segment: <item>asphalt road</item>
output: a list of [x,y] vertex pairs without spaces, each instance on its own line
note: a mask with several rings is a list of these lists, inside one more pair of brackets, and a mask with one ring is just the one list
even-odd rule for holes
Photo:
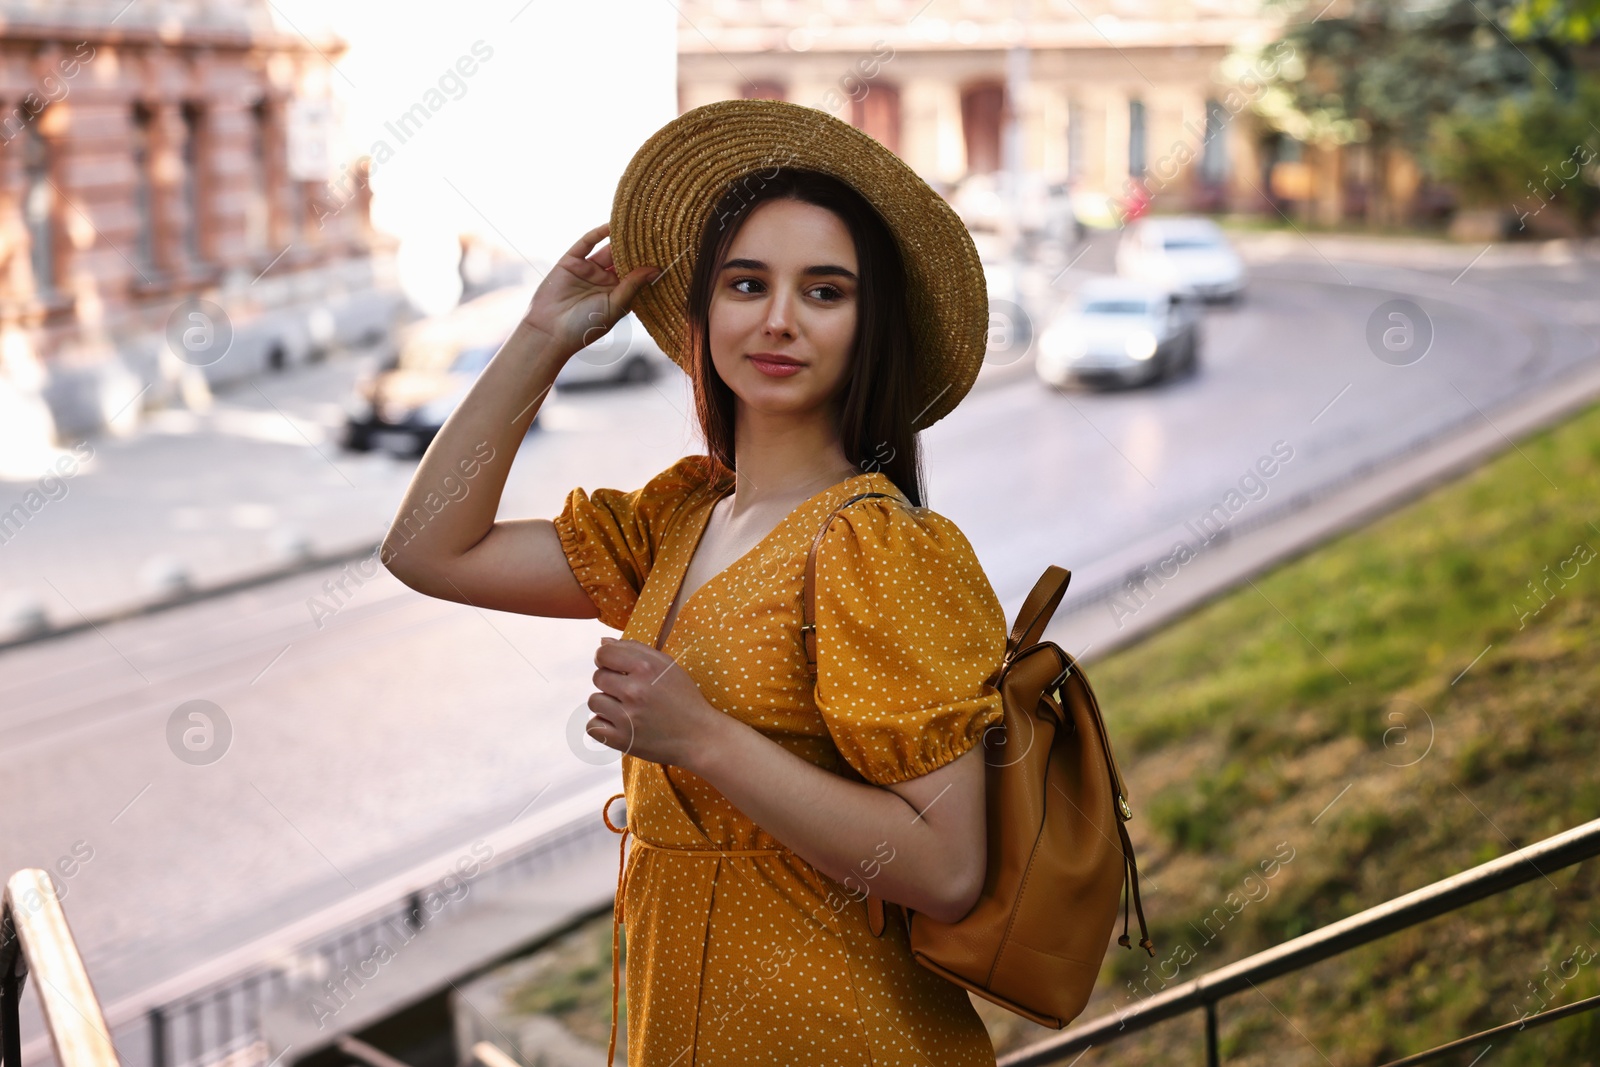
[[[617,772],[600,754],[581,759],[566,740],[574,715],[582,716],[600,624],[491,613],[419,597],[380,571],[319,627],[308,604],[334,572],[303,575],[207,602],[0,653],[0,870],[77,858],[64,903],[102,997],[110,1001],[549,802],[575,782]],[[1247,242],[1253,285],[1244,304],[1208,310],[1199,374],[1156,389],[1109,393],[1048,390],[1023,363],[987,368],[975,393],[924,437],[930,506],[952,518],[972,540],[1009,614],[1046,563],[1063,563],[1084,581],[1123,546],[1203,513],[1279,444],[1277,470],[1247,510],[1350,474],[1448,426],[1492,417],[1495,406],[1597,356],[1600,262],[1495,251],[1467,267],[1476,250],[1361,246],[1359,264],[1331,243],[1275,234]],[[219,399],[219,412],[101,447],[97,466],[3,551],[7,587],[50,586],[75,603],[117,602],[131,561],[158,546],[221,572],[290,519],[326,545],[379,537],[412,466],[384,456],[340,457],[325,440],[351,369],[328,364]],[[685,380],[675,377],[646,386],[554,397],[516,459],[500,514],[552,516],[572,485],[634,487],[679,456],[696,450]],[[1379,360],[1365,338],[1374,311],[1397,296],[1419,304],[1435,334],[1426,356],[1404,367]],[[232,726],[224,756],[201,766],[178,759],[167,728],[176,708],[192,699],[214,702]],[[1097,246],[1053,282],[1058,294],[1110,258]]]

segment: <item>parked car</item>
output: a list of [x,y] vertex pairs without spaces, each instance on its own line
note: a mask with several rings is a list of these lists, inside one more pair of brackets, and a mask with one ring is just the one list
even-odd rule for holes
[[[1072,194],[1065,182],[1052,180],[1037,172],[1024,172],[1017,183],[1019,194],[1015,205],[1018,232],[1028,239],[1071,243],[1081,238],[1084,232],[1075,217]],[[1012,180],[1007,171],[973,173],[962,179],[947,200],[971,232],[1000,233],[1013,208],[1011,192]]]
[[644,382],[652,380],[666,368],[676,366],[649,334],[635,314],[629,311],[610,331],[567,361],[554,381],[557,390],[617,382]]
[[[358,378],[353,396],[347,404],[342,446],[353,451],[367,451],[375,448],[420,456],[508,336],[532,297],[532,286],[518,286],[487,293],[444,314],[416,322],[403,329],[394,359]],[[537,414],[530,429],[538,425]]]
[[1136,279],[1104,276],[1086,281],[1040,334],[1035,367],[1039,377],[1048,384],[1058,386],[1071,383],[1140,384],[1194,371],[1199,357],[1199,311],[1192,294]]
[[1245,284],[1244,264],[1214,220],[1190,215],[1186,217],[1145,217],[1131,224],[1124,232],[1116,253],[1116,267],[1119,274],[1193,292],[1204,300],[1235,300],[1242,294]]

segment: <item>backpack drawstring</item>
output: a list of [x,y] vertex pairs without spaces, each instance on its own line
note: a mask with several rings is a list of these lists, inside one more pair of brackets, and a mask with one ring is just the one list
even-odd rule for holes
[[1149,938],[1139,890],[1137,866],[1131,841],[1123,821],[1118,818],[1117,825],[1122,841],[1125,860],[1124,909],[1124,932],[1118,939],[1119,946],[1131,948],[1128,930],[1129,924],[1128,904],[1130,897],[1137,913],[1141,931],[1140,947],[1145,948],[1150,957],[1155,955],[1153,941]]

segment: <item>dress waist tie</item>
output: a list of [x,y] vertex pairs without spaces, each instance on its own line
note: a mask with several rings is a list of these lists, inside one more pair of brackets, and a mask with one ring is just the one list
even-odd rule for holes
[[[602,817],[608,829],[620,835],[619,848],[619,873],[613,911],[612,979],[613,989],[611,1030],[608,1048],[607,1067],[613,1066],[617,1030],[619,975],[620,928],[622,922],[627,866],[627,841],[632,828],[626,825],[619,827],[610,820],[608,813],[611,803],[618,799],[625,799],[625,794],[616,794],[609,798],[602,809]],[[642,848],[683,855],[706,856],[747,856],[792,854],[792,850],[782,847],[751,849],[722,849],[708,848],[692,849],[656,844],[633,834],[635,843]],[[708,920],[705,935],[708,940],[710,924]],[[702,962],[705,949],[702,945]]]

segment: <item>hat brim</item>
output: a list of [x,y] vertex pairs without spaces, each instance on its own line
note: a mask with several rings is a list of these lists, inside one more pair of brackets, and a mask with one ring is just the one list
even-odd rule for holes
[[988,329],[988,300],[982,264],[970,234],[953,209],[901,159],[870,136],[822,110],[773,100],[728,100],[687,111],[652,135],[634,155],[618,184],[613,203],[610,237],[614,265],[619,277],[643,263],[663,268],[661,275],[638,294],[631,308],[660,347],[685,370],[689,283],[704,224],[717,200],[736,180],[749,176],[752,191],[779,166],[821,171],[849,183],[878,211],[894,236],[904,261],[907,283],[906,303],[918,361],[916,430],[924,429],[953,409],[971,387],[984,361]]

